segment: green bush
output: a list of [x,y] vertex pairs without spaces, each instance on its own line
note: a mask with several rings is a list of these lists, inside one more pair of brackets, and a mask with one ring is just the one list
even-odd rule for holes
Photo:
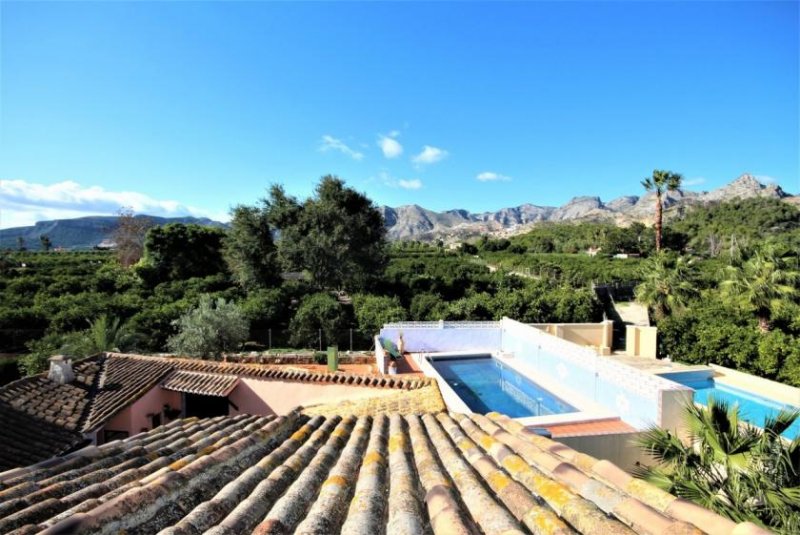
[[319,342],[319,335],[320,329],[326,343],[337,339],[337,331],[347,326],[345,313],[338,301],[327,293],[317,293],[306,296],[302,301],[289,326],[290,332],[290,343],[296,347],[316,347]]
[[178,332],[174,336],[170,337],[167,344],[171,351],[183,355],[195,357],[208,357],[219,358],[223,352],[238,350],[247,337],[249,330],[249,325],[240,307],[221,298],[214,299],[210,296],[206,295],[201,297],[198,306],[192,309],[173,322]]
[[408,315],[407,311],[403,308],[398,298],[394,297],[380,296],[365,294],[355,294],[352,299],[354,312],[358,327],[358,329],[368,334],[377,334],[382,326],[386,323],[402,321],[406,320]]

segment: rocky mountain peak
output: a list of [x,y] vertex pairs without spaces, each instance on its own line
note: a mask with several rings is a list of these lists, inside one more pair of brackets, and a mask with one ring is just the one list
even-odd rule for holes
[[730,200],[736,198],[742,199],[756,197],[784,198],[788,195],[776,184],[762,184],[756,177],[746,172],[730,183],[716,190],[706,193],[701,196],[701,201],[717,201]]

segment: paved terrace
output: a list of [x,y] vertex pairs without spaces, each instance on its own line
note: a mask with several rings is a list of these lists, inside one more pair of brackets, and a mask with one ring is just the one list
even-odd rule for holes
[[490,535],[583,533],[592,535],[709,533],[715,535],[737,535],[767,533],[752,524],[737,524],[631,477],[611,463],[581,454],[562,445],[530,433],[509,418],[496,414],[466,416],[446,413],[409,415],[379,413],[371,416],[307,416],[295,410],[284,417],[242,416],[179,420],[131,438],[89,448],[36,465],[0,473],[0,531],[17,535],[35,533],[220,534],[336,534],[482,534]]

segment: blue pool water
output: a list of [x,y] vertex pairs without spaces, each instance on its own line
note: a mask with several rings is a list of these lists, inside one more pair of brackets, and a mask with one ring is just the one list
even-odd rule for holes
[[[698,380],[683,380],[679,374],[663,374],[662,377],[682,384],[695,390],[694,401],[702,405],[707,405],[710,397],[727,402],[731,407],[735,404],[739,405],[741,415],[744,420],[762,428],[767,417],[773,417],[782,409],[797,409],[795,407],[762,397],[755,394],[722,384],[716,384],[712,377]],[[800,420],[798,420],[781,435],[790,440],[800,436]]]
[[499,412],[514,418],[576,412],[576,409],[540,386],[489,356],[472,356],[468,357],[431,359],[432,366],[471,410],[478,413]]

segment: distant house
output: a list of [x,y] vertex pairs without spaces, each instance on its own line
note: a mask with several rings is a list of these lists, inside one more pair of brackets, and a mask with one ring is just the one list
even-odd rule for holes
[[104,239],[94,247],[96,248],[94,249],[111,250],[116,249],[117,245],[116,242],[110,239]]

